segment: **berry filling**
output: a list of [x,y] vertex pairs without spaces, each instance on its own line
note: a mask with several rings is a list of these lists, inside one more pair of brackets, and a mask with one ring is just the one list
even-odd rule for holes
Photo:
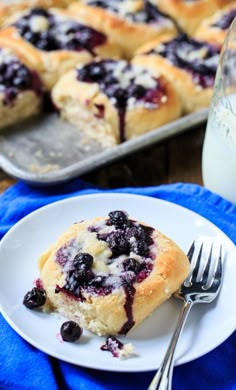
[[[161,78],[156,79],[146,70],[132,65],[125,61],[104,60],[88,64],[78,70],[77,79],[80,81],[90,83],[97,83],[101,91],[109,97],[114,105],[118,109],[119,117],[120,143],[121,142],[125,141],[125,117],[127,109],[132,107],[137,104],[141,104],[147,108],[152,109],[157,107],[161,104],[166,102],[166,95],[165,84]],[[104,107],[102,107],[96,116],[104,117]]]
[[204,42],[198,41],[186,36],[185,34],[179,34],[177,37],[170,41],[160,44],[149,52],[146,54],[157,54],[163,56],[175,66],[183,69],[190,74],[195,84],[199,85],[203,88],[213,87],[216,71],[219,59],[219,48]]
[[149,0],[144,1],[142,9],[130,9],[126,6],[123,5],[124,1],[110,0],[87,0],[86,3],[91,6],[100,7],[112,12],[119,14],[122,17],[133,23],[157,24],[158,25],[170,24],[174,24],[173,20],[168,16],[159,10],[155,5],[148,1]]
[[12,104],[12,103],[21,91],[29,90],[33,90],[37,95],[41,96],[41,83],[36,73],[31,71],[6,49],[0,49],[0,93],[4,93],[4,98],[3,102],[5,105]]
[[213,24],[213,27],[215,27],[219,28],[223,30],[227,30],[230,26],[232,22],[236,15],[236,9],[231,9],[230,12],[225,13],[217,22]]
[[142,225],[135,221],[131,220],[125,212],[118,210],[109,213],[109,217],[104,221],[99,222],[92,226],[88,227],[88,233],[92,234],[97,240],[105,242],[108,250],[103,253],[101,268],[101,259],[96,259],[90,254],[83,251],[83,244],[77,239],[71,241],[57,251],[55,261],[60,265],[65,276],[65,285],[56,287],[55,293],[64,293],[70,296],[74,299],[78,299],[82,301],[86,300],[86,294],[96,294],[102,296],[109,294],[116,289],[124,289],[125,298],[124,309],[128,318],[120,330],[119,334],[125,334],[133,327],[134,323],[132,308],[136,292],[135,283],[140,283],[149,276],[153,268],[153,261],[155,257],[156,249],[152,236],[153,228]]
[[59,15],[56,15],[49,11],[38,8],[34,8],[16,22],[15,26],[22,37],[40,50],[48,51],[61,50],[72,50],[77,51],[86,50],[95,56],[94,48],[103,44],[106,42],[106,36],[94,29],[81,24],[75,21],[66,19]]

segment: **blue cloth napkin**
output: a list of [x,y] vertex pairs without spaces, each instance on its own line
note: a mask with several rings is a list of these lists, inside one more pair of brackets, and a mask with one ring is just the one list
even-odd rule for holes
[[[83,368],[60,361],[47,355],[33,347],[20,337],[6,322],[0,314],[0,390],[54,390],[58,389],[79,390],[91,389],[96,390],[113,389],[111,390],[133,389],[137,390],[146,389],[153,376],[154,372],[140,373],[114,373]],[[0,198],[0,238],[4,235],[16,222],[32,211],[49,203],[68,197],[101,192],[116,192],[140,194],[170,201],[190,209],[205,217],[216,225],[230,237],[232,241],[236,244],[236,207],[220,197],[197,185],[180,183],[156,187],[136,188],[125,188],[113,190],[106,190],[93,188],[79,179],[65,185],[51,188],[32,188],[20,182],[8,189]],[[234,332],[224,343],[204,356],[193,361],[175,368],[173,382],[173,390],[236,390],[236,332]]]

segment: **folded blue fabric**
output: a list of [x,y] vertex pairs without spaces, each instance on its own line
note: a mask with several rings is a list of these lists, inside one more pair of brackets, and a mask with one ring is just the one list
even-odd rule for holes
[[[110,389],[114,390],[129,389],[146,389],[153,376],[153,372],[141,373],[114,373],[94,370],[83,368],[66,363],[53,358],[36,349],[16,334],[0,315],[0,390],[52,390],[56,389],[81,390],[89,389],[98,390]],[[50,188],[35,189],[20,182],[9,189],[0,197],[0,238],[4,235],[15,223],[30,212],[49,203],[68,197],[101,192],[120,192],[146,195],[170,201],[192,210],[205,217],[212,222],[228,235],[235,244],[236,242],[236,207],[220,197],[197,185],[179,183],[171,185],[164,185],[157,187],[135,188],[127,188],[112,190],[106,190],[94,188],[80,180],[76,180],[66,185]],[[236,331],[223,344],[204,356],[189,363],[176,367],[174,371],[173,390],[236,390]]]

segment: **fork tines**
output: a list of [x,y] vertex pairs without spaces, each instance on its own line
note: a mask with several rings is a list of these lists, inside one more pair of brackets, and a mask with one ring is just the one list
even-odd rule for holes
[[[199,249],[198,253],[197,258],[194,257],[196,246],[196,242],[194,241],[191,246],[187,254],[188,257],[191,264],[192,272],[187,279],[185,285],[190,285],[197,282],[197,281],[201,283],[201,285],[207,288],[212,287],[214,290],[214,285],[216,288],[217,282],[221,277],[222,273],[222,247],[220,244],[219,252],[219,256],[213,256],[213,248],[214,246],[212,242],[207,257],[203,250],[204,243],[202,242]],[[212,260],[216,258],[216,261]]]

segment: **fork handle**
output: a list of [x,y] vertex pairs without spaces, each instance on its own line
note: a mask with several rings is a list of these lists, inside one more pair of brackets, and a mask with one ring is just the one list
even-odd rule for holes
[[171,390],[172,383],[173,365],[173,359],[177,343],[179,339],[186,321],[188,315],[193,305],[193,302],[184,302],[182,309],[177,322],[175,330],[172,337],[165,355],[163,360],[157,372],[149,386],[147,390]]

